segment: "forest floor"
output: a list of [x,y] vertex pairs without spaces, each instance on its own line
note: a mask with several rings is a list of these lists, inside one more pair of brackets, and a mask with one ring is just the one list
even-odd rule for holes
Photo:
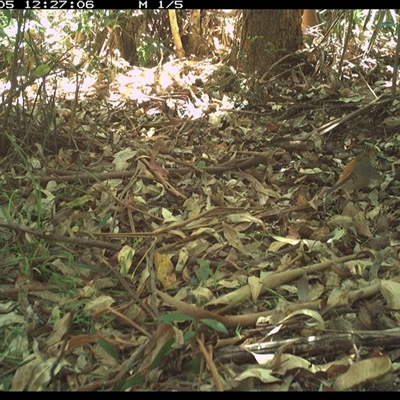
[[[132,68],[116,75],[111,82],[87,79],[76,97],[74,79],[58,82],[63,91],[55,105],[54,132],[44,134],[38,113],[25,114],[33,129],[23,142],[9,135],[12,150],[0,163],[0,386],[2,390],[177,390],[194,391],[225,390],[310,391],[353,390],[399,390],[400,289],[399,170],[400,95],[392,92],[386,61],[374,54],[364,66],[347,63],[340,83],[332,70],[313,71],[315,53],[309,52],[283,75],[271,74],[258,79],[238,74],[225,65],[176,60],[152,69]],[[372,166],[381,178],[378,186],[328,193],[352,158],[368,152]]]

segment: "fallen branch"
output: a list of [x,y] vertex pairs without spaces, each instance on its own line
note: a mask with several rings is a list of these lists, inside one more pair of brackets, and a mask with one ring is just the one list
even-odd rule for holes
[[[268,289],[273,289],[281,285],[299,278],[305,274],[324,270],[333,265],[331,264],[337,264],[347,262],[359,258],[360,254],[356,254],[339,258],[332,261],[328,261],[312,265],[272,274],[265,277],[262,281],[261,293],[265,292]],[[218,311],[218,313],[223,313],[245,300],[251,297],[251,290],[249,285],[246,285],[217,299],[208,302],[205,306],[208,306],[220,304],[226,304],[225,307]],[[366,257],[366,253],[362,253],[362,257]]]
[[376,106],[390,104],[391,98],[383,99],[381,98],[387,95],[385,93],[373,100],[369,103],[361,108],[360,108],[349,114],[348,114],[341,118],[338,118],[318,128],[318,132],[322,135],[326,134],[335,128],[345,123],[346,122],[351,120],[360,115],[364,114],[369,111]]
[[119,244],[114,244],[98,240],[93,239],[87,240],[80,237],[74,238],[56,234],[52,233],[49,231],[45,231],[30,227],[0,220],[0,227],[7,228],[18,232],[27,233],[44,239],[48,241],[54,241],[70,243],[72,244],[90,248],[94,247],[99,248],[117,251],[117,252],[121,250],[122,246]]
[[[78,181],[102,181],[111,179],[128,178],[133,177],[136,171],[125,171],[101,173],[88,171],[84,172],[72,171],[66,171],[54,169],[50,169],[49,172],[54,175],[37,178],[41,186],[46,184],[50,181],[54,181],[58,183],[74,183]],[[208,166],[201,169],[201,171],[211,174],[217,174],[232,170],[241,170],[267,162],[267,156],[263,155],[266,153],[259,153],[260,155],[255,156],[244,159],[232,159],[223,164],[212,166]],[[183,175],[195,170],[195,166],[191,167],[165,168],[169,173],[173,173]],[[186,197],[179,193],[179,197]],[[150,169],[148,170],[154,172]]]
[[[271,310],[257,313],[241,315],[219,315],[251,296],[250,287],[247,285],[243,287],[206,304],[207,306],[229,302],[227,306],[215,313],[204,309],[204,307],[198,307],[174,298],[167,294],[157,290],[157,292],[161,299],[175,308],[182,313],[188,315],[197,320],[206,319],[213,319],[218,321],[228,328],[233,328],[239,326],[254,326],[259,317],[266,317],[273,314],[276,310]],[[263,286],[260,293],[264,292],[269,288],[274,288],[280,285],[291,281],[300,277],[304,274],[323,270],[329,267],[334,263],[341,263],[356,259],[361,256],[366,257],[366,253],[353,255],[339,258],[332,261],[316,264],[270,275],[263,280]],[[369,297],[378,293],[381,284],[374,284],[368,287],[350,292],[349,296],[349,300],[359,299]],[[311,309],[318,309],[321,300],[316,300],[311,302],[295,304],[287,307],[287,311],[293,311],[304,308]]]

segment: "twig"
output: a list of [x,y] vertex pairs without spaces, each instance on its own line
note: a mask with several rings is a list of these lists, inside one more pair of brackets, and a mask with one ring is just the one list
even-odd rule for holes
[[154,247],[156,243],[156,237],[150,247],[150,252],[148,258],[148,263],[150,286],[151,297],[150,298],[150,307],[154,313],[155,315],[159,314],[157,306],[157,295],[156,276],[154,262]]
[[44,231],[26,226],[0,220],[0,226],[6,228],[19,232],[28,233],[33,235],[44,239],[48,241],[57,241],[69,243],[90,248],[94,247],[99,248],[117,251],[121,250],[122,246],[118,244],[114,244],[102,241],[96,240],[87,240],[80,238],[73,238],[65,236],[52,233],[48,231]]
[[114,378],[105,381],[103,380],[98,380],[82,386],[71,390],[72,392],[79,391],[93,391],[97,389],[110,387],[115,385],[119,383],[125,375],[131,368],[134,363],[139,357],[143,352],[148,342],[141,345],[132,355],[125,363],[125,364]]
[[[207,318],[216,320],[222,323],[226,328],[233,328],[239,326],[249,326],[254,325],[260,316],[266,316],[270,315],[275,311],[267,311],[259,313],[239,315],[224,315],[227,311],[243,301],[251,297],[250,285],[247,285],[215,300],[209,302],[204,306],[214,306],[220,304],[226,304],[226,306],[216,312],[211,312],[202,307],[198,307],[184,302],[172,297],[165,293],[157,291],[158,294],[164,302],[171,305],[179,311],[192,317],[197,320]],[[333,264],[344,262],[367,256],[364,251],[355,255],[342,257],[331,261],[315,264],[269,275],[263,279],[261,293],[263,293],[268,289],[275,288],[283,284],[299,278],[307,273],[321,271],[328,268]],[[349,298],[353,299],[355,298],[369,296],[376,293],[379,289],[379,285],[371,285],[371,286],[350,293]],[[318,300],[314,302],[298,304],[288,308],[294,309],[307,308],[318,308],[320,301]]]
[[205,347],[203,341],[204,337],[202,341],[198,336],[196,336],[196,340],[199,346],[200,350],[204,357],[210,370],[215,382],[216,389],[219,391],[223,391],[223,387],[220,375],[219,374],[216,366],[213,360],[208,352]]
[[136,302],[143,310],[145,312],[146,312],[153,321],[156,317],[152,310],[146,305],[148,304],[143,303],[138,296],[132,289],[128,284],[117,268],[112,267],[110,263],[103,257],[99,255],[95,254],[96,259],[101,262],[105,264],[115,275],[119,281],[125,289]]
[[384,99],[381,98],[386,95],[385,93],[373,100],[368,104],[363,107],[358,109],[342,118],[338,118],[324,125],[317,129],[321,136],[329,132],[335,128],[356,117],[368,111],[375,106],[390,103],[390,98]]

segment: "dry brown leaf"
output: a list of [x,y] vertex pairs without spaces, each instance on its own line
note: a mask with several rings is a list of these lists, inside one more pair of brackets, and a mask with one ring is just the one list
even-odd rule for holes
[[327,301],[327,305],[330,307],[334,308],[340,306],[345,306],[349,304],[349,299],[348,297],[349,293],[349,289],[347,288],[341,287],[339,288],[334,288],[330,294]]
[[349,389],[357,385],[370,380],[375,379],[382,376],[391,370],[392,364],[390,358],[386,356],[379,357],[375,357],[360,361],[355,363],[351,365],[348,371],[338,377],[334,383],[333,388],[334,390],[341,391]]
[[156,252],[154,255],[154,262],[156,270],[157,278],[165,289],[176,283],[176,279],[177,280],[172,262],[168,256]]
[[71,313],[66,313],[61,319],[57,320],[54,324],[52,333],[50,335],[47,340],[47,346],[51,346],[59,342],[69,330],[71,322]]
[[358,213],[354,215],[354,225],[356,229],[358,234],[369,238],[373,236],[370,230],[367,222],[362,212],[358,212]]
[[227,224],[223,222],[222,221],[222,225],[225,239],[227,240],[230,245],[239,251],[244,254],[246,254],[246,251],[240,239],[238,234],[234,228]]
[[253,302],[256,302],[261,291],[262,285],[262,279],[259,278],[255,276],[250,276],[248,279],[248,283],[250,290]]
[[150,366],[157,356],[159,352],[168,340],[174,337],[175,333],[173,328],[171,324],[162,323],[157,329],[153,336],[149,341],[146,346],[144,354],[145,357],[139,367],[140,372],[146,371],[149,366]]
[[163,168],[156,162],[154,153],[151,153],[150,157],[149,166],[152,171],[157,171],[164,179],[167,178],[168,174],[168,171]]
[[387,303],[387,306],[392,309],[396,310],[400,310],[400,283],[389,281],[381,280],[380,290],[383,296]]

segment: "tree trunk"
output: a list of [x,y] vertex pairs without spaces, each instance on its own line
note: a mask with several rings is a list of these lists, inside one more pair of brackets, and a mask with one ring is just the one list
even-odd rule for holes
[[236,55],[234,51],[230,61],[237,67],[243,69],[247,72],[256,72],[263,73],[273,64],[287,54],[292,53],[300,48],[301,40],[301,16],[302,14],[300,9],[264,10],[249,10],[245,9],[243,13],[241,26],[239,51]]
[[168,10],[169,19],[170,21],[170,25],[176,51],[177,58],[181,58],[185,57],[185,53],[183,48],[177,20],[176,11],[177,10]]
[[201,46],[202,42],[202,36],[201,38],[202,33],[201,26],[201,9],[196,9],[191,11],[190,20],[188,30],[188,34],[187,53],[192,54],[198,56],[202,56],[204,53],[204,46]]
[[303,10],[302,19],[302,28],[303,36],[306,41],[311,42],[314,36],[313,29],[314,28],[319,24],[317,12],[313,9],[305,9]]

